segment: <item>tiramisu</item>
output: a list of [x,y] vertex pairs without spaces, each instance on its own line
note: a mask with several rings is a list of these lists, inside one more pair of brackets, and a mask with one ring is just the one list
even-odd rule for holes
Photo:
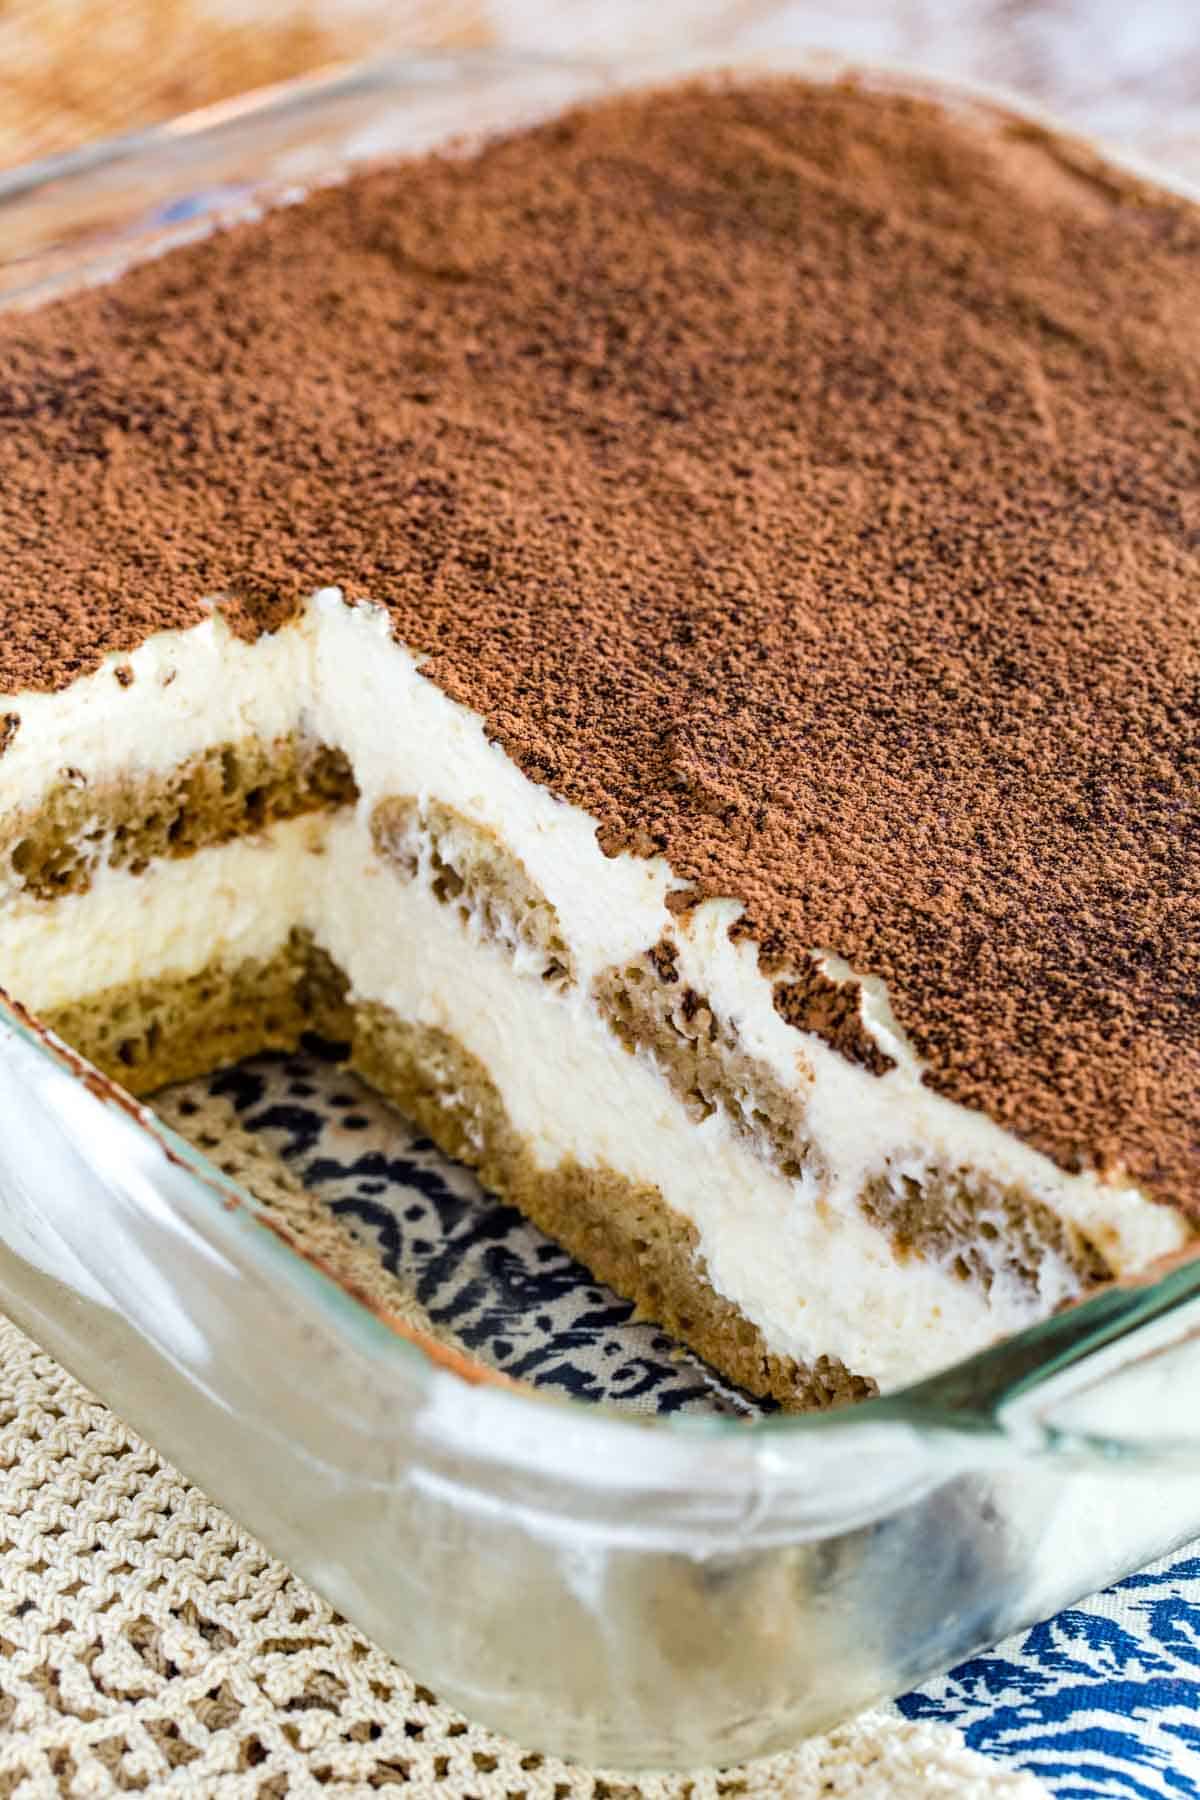
[[364,174],[39,311],[0,320],[0,982],[136,1093],[317,1028],[348,1043],[353,1066],[626,1296],[751,1391],[818,1404],[912,1379],[1184,1244],[1194,1226],[1200,1109],[1200,437],[1200,212],[1025,124],[857,87],[782,81],[693,86],[614,100],[483,146]]

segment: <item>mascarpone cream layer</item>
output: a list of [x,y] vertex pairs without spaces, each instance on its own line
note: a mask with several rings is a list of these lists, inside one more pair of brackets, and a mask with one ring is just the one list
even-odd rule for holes
[[142,876],[106,870],[87,893],[53,902],[19,902],[0,913],[0,979],[43,1012],[88,993],[163,974],[190,975],[215,960],[266,959],[297,925],[311,929],[348,975],[356,997],[381,1001],[403,1018],[448,1031],[486,1066],[515,1128],[546,1170],[570,1157],[657,1187],[668,1203],[693,1221],[712,1284],[758,1325],[771,1349],[806,1363],[829,1354],[888,1388],[918,1377],[1042,1315],[1045,1300],[1014,1284],[995,1283],[990,1295],[929,1262],[897,1259],[886,1236],[868,1223],[858,1208],[825,1200],[810,1181],[791,1182],[764,1166],[719,1112],[695,1125],[649,1061],[622,1049],[579,984],[554,993],[534,974],[519,973],[505,949],[477,937],[422,884],[406,881],[374,854],[364,820],[346,812],[334,819],[292,821],[263,835],[154,865]]

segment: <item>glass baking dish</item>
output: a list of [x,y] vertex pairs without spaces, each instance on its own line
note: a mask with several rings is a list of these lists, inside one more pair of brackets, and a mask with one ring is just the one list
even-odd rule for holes
[[[18,1007],[0,1006],[0,1299],[6,1311],[264,1542],[444,1698],[528,1745],[601,1766],[725,1765],[785,1747],[1169,1550],[1200,1529],[1200,1263],[1182,1261],[1144,1284],[1113,1288],[920,1386],[834,1414],[753,1420],[679,1415],[646,1420],[522,1390],[367,1306],[303,1253],[243,1188],[47,1034]],[[684,72],[679,61],[613,67],[483,53],[383,61],[336,71],[0,177],[0,303],[26,306],[332,178],[356,162],[520,123],[606,91]],[[993,96],[890,69],[862,77],[973,108],[1000,105]],[[769,58],[819,78],[843,72],[834,58]]]

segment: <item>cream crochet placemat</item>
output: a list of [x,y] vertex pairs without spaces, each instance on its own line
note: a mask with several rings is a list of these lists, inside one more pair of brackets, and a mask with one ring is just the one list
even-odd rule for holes
[[[969,1750],[951,1726],[877,1711],[783,1757],[735,1771],[637,1779],[576,1769],[514,1745],[446,1708],[258,1545],[15,1327],[0,1320],[0,1800],[134,1791],[188,1795],[272,1796],[371,1792],[392,1785],[453,1800],[709,1800],[733,1795],[905,1800],[951,1794],[969,1800],[1039,1800],[1041,1785]],[[345,1275],[428,1326],[429,1321],[365,1239],[307,1190],[275,1153],[279,1139],[320,1109],[319,1070],[302,1069],[303,1110],[286,1104],[285,1076],[264,1060],[268,1073],[214,1097],[198,1084],[162,1103],[160,1111],[254,1189],[262,1201]],[[353,1144],[359,1162],[385,1124],[353,1115],[323,1140],[327,1149]],[[255,1082],[259,1113],[280,1123],[257,1136],[243,1127],[248,1082]]]

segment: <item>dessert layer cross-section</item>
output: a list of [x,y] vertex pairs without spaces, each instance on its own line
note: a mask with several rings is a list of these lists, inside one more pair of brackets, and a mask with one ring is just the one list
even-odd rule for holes
[[1197,729],[1200,718],[1200,212],[1064,141],[988,111],[786,79],[696,85],[617,99],[483,145],[360,175],[53,305],[0,318],[0,984],[137,1093],[318,1029],[346,1045],[353,1066],[619,1290],[745,1387],[792,1405],[833,1402],[918,1377],[1186,1244],[1194,1230],[1200,1106]]

